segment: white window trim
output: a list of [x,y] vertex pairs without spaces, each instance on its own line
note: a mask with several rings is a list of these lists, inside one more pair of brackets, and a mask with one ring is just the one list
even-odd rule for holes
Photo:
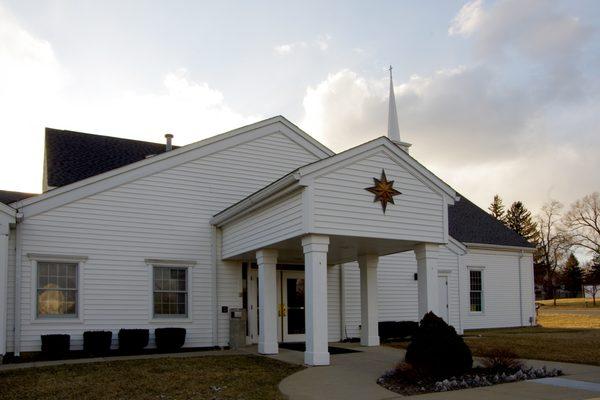
[[[189,323],[193,323],[192,316],[192,276],[193,268],[198,262],[191,260],[179,260],[157,259],[146,259],[145,261],[148,267],[149,311],[149,322],[159,324]],[[154,317],[154,280],[154,273],[153,275],[154,267],[171,267],[186,268],[187,272],[186,273],[187,280],[186,284],[187,296],[187,317],[182,317],[177,316],[171,317],[168,316]]]
[[[87,256],[28,253],[27,256],[32,262],[30,285],[31,287],[31,323],[36,324],[80,324],[84,322],[84,298],[83,293],[84,271],[84,265],[88,258]],[[77,264],[77,295],[76,316],[63,316],[39,317],[37,307],[38,277],[38,262],[72,263]]]
[[[467,266],[468,302],[468,310],[469,314],[474,315],[485,315],[485,308],[486,304],[485,297],[485,266]],[[481,271],[481,311],[471,311],[470,296],[471,290],[470,271]]]

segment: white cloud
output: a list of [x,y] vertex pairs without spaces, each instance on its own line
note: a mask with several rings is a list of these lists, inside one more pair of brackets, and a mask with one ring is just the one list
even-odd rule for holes
[[37,191],[41,190],[44,126],[154,141],[163,141],[163,134],[169,132],[175,134],[175,144],[186,144],[258,120],[260,116],[245,116],[231,109],[227,104],[222,93],[205,83],[193,80],[188,72],[183,69],[164,75],[162,90],[152,93],[136,91],[120,93],[104,98],[90,96],[82,99],[69,92],[70,77],[61,66],[50,43],[27,32],[12,15],[0,6],[0,110],[4,110],[0,122],[0,188],[6,190]]
[[449,35],[454,35],[469,36],[479,28],[483,23],[485,15],[482,5],[483,5],[482,0],[473,0],[463,6],[453,20],[448,30]]
[[328,50],[330,41],[331,41],[332,37],[329,35],[321,35],[315,42],[316,46],[322,51],[324,51]]
[[301,49],[305,49],[310,48],[317,49],[323,52],[328,51],[332,37],[329,35],[320,35],[317,39],[311,42],[301,41],[282,44],[274,46],[273,50],[277,55],[282,56],[286,56],[291,54]]
[[283,56],[288,55],[300,48],[305,48],[309,45],[305,42],[301,41],[302,42],[297,42],[284,44],[275,46],[274,48],[274,52],[279,55]]

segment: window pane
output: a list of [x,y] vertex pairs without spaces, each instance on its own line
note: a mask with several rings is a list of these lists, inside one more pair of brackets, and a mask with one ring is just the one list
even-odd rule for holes
[[158,267],[154,267],[154,294],[153,298],[154,310],[154,315],[174,315],[176,316],[187,315],[187,268]]
[[61,263],[39,262],[37,265],[37,312],[39,317],[50,316],[75,316],[77,313],[77,264],[73,263]]
[[471,311],[475,312],[479,312],[482,310],[481,305],[481,292],[471,292],[470,295],[470,305]]

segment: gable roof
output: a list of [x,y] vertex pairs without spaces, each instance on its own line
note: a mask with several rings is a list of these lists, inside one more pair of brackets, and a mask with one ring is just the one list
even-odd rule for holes
[[160,154],[166,152],[166,145],[162,144],[79,132],[46,128],[45,133],[45,187],[58,187],[66,185],[145,159],[149,156]]
[[331,156],[333,152],[286,119],[281,116],[277,116],[251,124],[166,152],[147,158],[53,189],[33,198],[25,199],[12,204],[13,207],[21,208],[25,217],[35,215],[45,211],[117,186],[130,181],[156,173],[183,163],[250,140],[277,132],[282,133],[300,146],[320,158]]
[[13,191],[8,191],[0,190],[0,203],[7,204],[8,204],[21,200],[31,197],[36,196],[37,194],[21,192]]
[[463,243],[470,244],[487,244],[503,246],[526,247],[536,247],[520,235],[508,228],[503,224],[463,196],[459,194],[460,200],[453,205],[448,206],[448,213],[449,235]]
[[375,152],[383,151],[396,160],[395,162],[401,163],[416,177],[433,190],[448,199],[448,203],[453,203],[457,195],[453,189],[389,139],[388,137],[382,136],[342,152],[306,165],[296,169],[274,182],[264,187],[213,216],[211,224],[221,226],[230,220],[246,213],[250,210],[262,204],[266,204],[290,190],[299,187],[309,185],[308,181],[314,176],[350,163]]

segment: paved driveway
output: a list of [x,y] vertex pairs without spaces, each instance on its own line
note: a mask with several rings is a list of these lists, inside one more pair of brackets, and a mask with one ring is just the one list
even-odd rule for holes
[[[345,346],[362,351],[358,353],[332,355],[332,365],[325,367],[311,367],[289,376],[280,383],[280,390],[291,400],[310,400],[315,399],[346,400],[356,399],[369,400],[383,400],[400,399],[404,397],[383,388],[376,383],[377,378],[404,358],[404,350],[382,346],[378,347],[363,348],[355,344],[334,344],[338,347]],[[487,387],[448,392],[412,396],[419,399],[498,399],[502,400],[515,399],[585,399],[600,398],[600,367],[584,365],[528,360],[529,365],[538,366],[545,365],[549,367],[562,369],[566,376],[559,378],[551,378],[498,385]],[[273,357],[284,361],[302,364],[303,356],[302,352],[281,349],[279,354]]]

